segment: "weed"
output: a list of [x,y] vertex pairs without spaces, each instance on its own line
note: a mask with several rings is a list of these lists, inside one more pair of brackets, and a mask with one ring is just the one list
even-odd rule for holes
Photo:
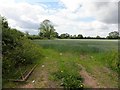
[[56,72],[52,75],[54,75],[56,80],[60,80],[61,84],[60,85],[65,87],[66,88],[83,88],[83,83],[82,85],[83,79],[80,75],[78,75],[74,74],[66,72],[67,71],[59,71],[57,72]]

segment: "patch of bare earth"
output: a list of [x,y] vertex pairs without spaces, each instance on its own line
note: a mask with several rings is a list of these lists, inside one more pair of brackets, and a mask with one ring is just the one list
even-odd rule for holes
[[83,82],[85,86],[93,88],[99,88],[100,87],[95,79],[91,76],[84,70],[82,70],[81,69],[80,74],[84,79],[84,82]]
[[89,58],[89,56],[85,54],[81,54],[80,57],[81,60],[85,60]]
[[43,65],[38,65],[35,69],[30,76],[27,81],[28,83],[21,86],[19,87],[22,88],[57,88],[57,87],[56,83],[50,80],[49,77],[50,75],[48,69],[49,71],[48,66],[52,63],[46,63],[48,64],[44,63]]
[[35,79],[35,87],[40,88],[55,88],[56,87],[55,84],[54,82],[53,84],[52,80],[51,82],[48,77],[49,77],[49,76],[48,72],[47,72],[43,70],[40,74],[38,78]]
[[83,85],[84,83],[85,87],[98,88],[100,88],[98,81],[87,72],[84,67],[80,64],[77,65],[81,68],[80,73],[81,77],[84,78]]
[[28,84],[22,86],[19,88],[34,88],[34,87],[32,83],[28,83]]
[[84,78],[84,82],[83,82],[86,87],[97,88],[112,88],[112,87],[116,88],[117,86],[117,80],[119,79],[115,78],[119,76],[114,72],[109,69],[110,68],[104,67],[94,67],[92,74],[86,71],[86,69],[80,64],[77,65],[81,68],[80,75]]

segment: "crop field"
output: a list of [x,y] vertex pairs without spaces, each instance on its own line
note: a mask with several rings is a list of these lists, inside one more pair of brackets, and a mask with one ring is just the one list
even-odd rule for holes
[[[62,86],[77,85],[79,88],[80,83],[78,80],[76,81],[75,78],[69,78],[70,75],[74,77],[80,76],[83,84],[81,84],[81,86],[88,87],[108,87],[118,87],[118,77],[117,73],[118,69],[117,70],[118,56],[118,41],[116,40],[83,40],[75,40],[64,39],[60,40],[34,40],[33,42],[41,46],[45,49],[44,54],[45,52],[45,60],[43,61],[46,61],[45,65],[49,73],[50,81],[52,80],[56,82],[57,81],[58,83],[56,87]],[[75,82],[77,83],[73,84],[74,80]],[[36,87],[40,87],[38,84]],[[69,79],[64,79],[67,78]],[[78,84],[79,82],[79,86]]]
[[67,39],[57,40],[58,39],[54,40],[32,40],[32,42],[36,44],[42,48],[42,52],[44,56],[42,59],[38,61],[38,65],[25,83],[20,83],[12,82],[6,83],[4,87],[31,88],[64,88],[62,87],[69,88],[114,88],[118,87],[118,70],[117,66],[118,62],[118,41],[116,40],[91,40],[85,39],[80,40],[76,39],[71,40]]

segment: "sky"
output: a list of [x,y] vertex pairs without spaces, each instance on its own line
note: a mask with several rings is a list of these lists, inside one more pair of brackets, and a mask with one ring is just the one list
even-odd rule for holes
[[109,33],[113,31],[118,31],[118,0],[1,0],[0,3],[0,14],[5,17],[7,18],[8,22],[10,27],[15,28],[23,32],[28,32],[31,34],[37,35],[39,31],[38,29],[40,26],[40,24],[43,20],[48,19],[53,23],[56,30],[59,34],[66,33],[73,35],[77,34],[75,35],[81,34],[84,36],[93,36],[93,37],[98,35],[104,37],[106,37],[108,34]]

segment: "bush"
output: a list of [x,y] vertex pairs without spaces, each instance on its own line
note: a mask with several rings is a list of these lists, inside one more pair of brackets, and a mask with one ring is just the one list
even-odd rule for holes
[[12,29],[7,28],[3,29],[2,34],[2,46],[3,50],[2,51],[3,55],[7,54],[10,50],[14,49],[16,46],[20,46],[20,44],[19,40],[23,38],[21,37],[24,37],[24,34],[22,32],[15,30],[17,29]]
[[13,74],[15,74],[15,71],[18,71],[18,68],[21,67],[21,68],[25,66],[29,66],[31,64],[35,64],[39,59],[40,61],[43,55],[42,54],[42,49],[38,46],[34,44],[29,40],[27,38],[24,33],[21,32],[15,29],[11,29],[8,25],[6,20],[5,22],[3,18],[2,24],[3,22],[2,27],[2,54],[3,58],[2,62],[3,60],[2,70],[3,78],[9,78],[7,77],[11,78],[10,76]]

